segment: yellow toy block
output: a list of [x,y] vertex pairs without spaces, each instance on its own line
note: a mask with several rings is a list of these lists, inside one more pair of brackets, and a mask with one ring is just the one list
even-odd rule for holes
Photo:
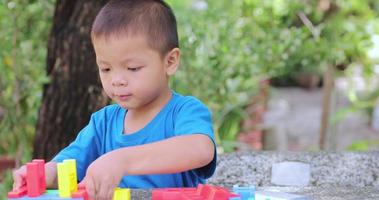
[[67,159],[66,161],[65,159],[63,163],[67,164],[68,168],[68,170],[70,181],[70,190],[72,194],[78,190],[77,178],[76,167],[76,160],[74,159]]
[[67,164],[68,163],[58,163],[57,166],[58,182],[58,186],[59,196],[62,197],[71,197],[70,177],[69,174],[69,168]]
[[131,198],[130,189],[128,188],[116,188],[114,192],[113,199],[114,200],[130,200]]

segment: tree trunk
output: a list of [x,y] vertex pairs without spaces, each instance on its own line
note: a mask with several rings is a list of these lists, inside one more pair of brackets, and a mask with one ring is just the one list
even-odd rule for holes
[[91,113],[108,103],[108,100],[102,90],[98,75],[94,51],[90,39],[90,27],[97,13],[101,7],[106,1],[92,0],[81,1],[67,0],[58,0],[56,5],[52,30],[50,34],[48,45],[47,66],[46,70],[51,81],[44,86],[42,103],[39,113],[35,139],[33,157],[49,160],[64,147],[74,140],[78,132],[88,123]]

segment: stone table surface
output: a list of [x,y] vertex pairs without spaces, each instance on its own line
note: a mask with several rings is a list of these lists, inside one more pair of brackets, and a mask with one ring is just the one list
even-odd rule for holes
[[306,186],[317,187],[367,187],[365,186],[379,187],[379,151],[363,152],[267,152],[263,151],[257,152],[247,151],[220,155],[218,159],[215,173],[207,182],[212,185],[217,185],[229,188],[237,184],[243,186],[254,185],[258,187],[277,186],[286,186],[284,185],[274,185],[271,181],[272,176],[271,172],[273,164],[290,161],[293,162],[301,162],[310,165],[310,183]]
[[[257,191],[270,191],[274,190],[284,192],[309,196],[311,199],[320,200],[372,200],[374,199],[379,200],[379,151],[363,152],[263,152],[256,152],[248,151],[219,155],[216,170],[213,176],[207,180],[208,184],[213,185],[230,188],[234,185],[246,186],[253,185],[257,186]],[[288,161],[305,163],[310,165],[310,180],[308,186],[284,187],[271,183],[271,169],[274,164]],[[151,192],[147,190],[132,190],[132,200],[151,199]]]
[[[286,192],[296,194],[305,195],[310,197],[310,199],[319,200],[358,200],[356,199],[363,200],[379,200],[379,187],[374,187],[370,186],[368,187],[258,187],[257,190],[262,191],[262,190],[267,191],[275,191]],[[132,190],[132,200],[142,200],[151,199],[151,191],[147,190]]]

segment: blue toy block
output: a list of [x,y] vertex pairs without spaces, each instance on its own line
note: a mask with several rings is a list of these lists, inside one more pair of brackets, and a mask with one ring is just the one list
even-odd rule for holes
[[255,198],[255,186],[239,187],[241,186],[236,185],[234,186],[233,187],[233,193],[240,195],[240,199],[243,200],[254,200]]
[[58,190],[47,190],[43,195],[36,197],[29,197],[26,195],[22,197],[18,198],[8,198],[8,200],[83,200],[83,198],[65,198],[59,197],[59,195]]

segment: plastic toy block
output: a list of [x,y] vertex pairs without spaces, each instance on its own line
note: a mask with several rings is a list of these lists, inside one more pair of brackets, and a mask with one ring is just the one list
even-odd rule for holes
[[177,191],[166,192],[162,191],[155,191],[152,196],[152,200],[181,200],[185,199],[184,195],[181,192]]
[[129,200],[131,199],[130,190],[131,189],[125,188],[116,188],[113,196],[113,200]]
[[181,200],[185,199],[184,193],[190,194],[188,193],[196,194],[196,188],[164,188],[162,189],[153,189],[152,192],[152,200]]
[[230,197],[229,200],[241,200],[241,197],[237,196],[238,197]]
[[[29,197],[36,197],[41,195],[46,191],[44,190],[43,189],[43,182],[45,181],[44,177],[41,177],[42,172],[40,172],[41,169],[44,170],[44,165],[40,162],[30,162],[32,163],[27,163],[26,167],[27,169],[26,181],[27,183],[27,193]],[[40,181],[43,180],[42,182]]]
[[17,198],[12,198],[8,197],[8,200],[85,200],[82,198],[63,198],[59,197],[58,192],[59,194],[58,190],[47,190],[44,194],[37,197],[28,197],[27,195]]
[[[186,199],[186,196],[198,196],[196,193],[196,188],[164,188],[162,189],[153,189],[152,192],[152,200],[166,200],[182,199]],[[200,198],[203,199],[203,197]]]
[[81,182],[81,183],[78,184],[78,189],[85,189],[85,184]]
[[63,163],[67,164],[68,168],[69,175],[70,181],[70,189],[71,193],[76,192],[78,189],[77,179],[76,166],[76,160],[74,159],[66,159],[68,160],[64,160]]
[[238,194],[240,195],[241,199],[242,200],[249,200],[249,198],[253,200],[254,200],[255,194],[255,188],[254,186],[242,187],[241,187],[237,185],[236,185],[234,186],[233,187],[233,193]]
[[7,197],[10,198],[19,198],[26,195],[27,194],[27,190],[26,186],[19,189],[20,190],[15,190],[8,193]]
[[199,184],[197,188],[174,188],[158,189],[154,189],[152,192],[152,200],[229,200],[229,198],[239,197],[239,195],[234,194],[230,193],[230,191],[225,188],[207,185]]
[[73,198],[82,198],[84,200],[88,200],[89,198],[87,193],[85,189],[79,188],[81,189],[79,189],[70,196]]
[[44,160],[36,159],[31,162],[26,164],[27,171],[26,178],[26,186],[18,190],[9,192],[8,197],[9,200],[61,200],[88,200],[88,196],[86,192],[84,187],[78,190],[77,178],[76,171],[76,160],[66,160],[63,162],[57,164],[58,180],[59,190],[46,190],[45,171],[45,164]]
[[62,197],[66,197],[66,198],[71,196],[70,175],[69,177],[69,166],[68,164],[63,162],[64,163],[59,163],[57,164],[58,182],[59,196]]
[[31,162],[37,163],[38,165],[39,179],[40,177],[39,181],[40,185],[40,190],[44,192],[46,191],[46,187],[45,172],[45,160],[41,159],[35,159]]
[[310,198],[306,196],[293,194],[281,192],[263,191],[257,191],[255,194],[255,200],[310,200]]
[[201,183],[200,187],[202,186],[201,192],[201,196],[205,197],[208,200],[221,199],[219,200],[224,199],[228,200],[230,192],[226,189],[219,187],[215,187],[207,185],[202,185]]

